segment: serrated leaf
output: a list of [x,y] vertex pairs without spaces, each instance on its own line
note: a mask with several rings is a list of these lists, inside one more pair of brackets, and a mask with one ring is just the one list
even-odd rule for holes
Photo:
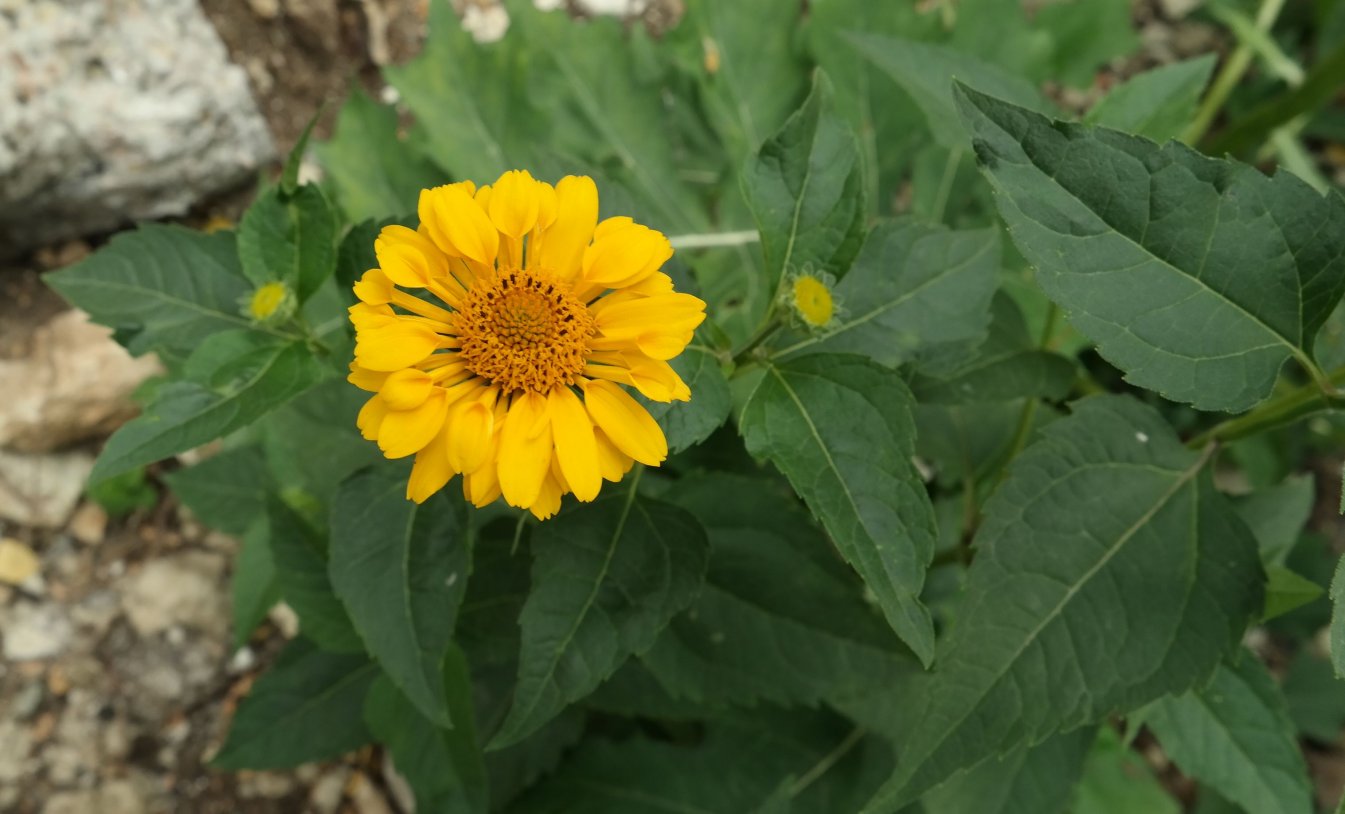
[[674,620],[642,660],[672,694],[712,705],[751,704],[764,700],[786,705],[805,705],[892,684],[895,678],[920,668],[861,595],[860,587],[829,552],[827,541],[782,485],[758,478],[715,474],[680,481],[667,497],[692,512],[706,526],[712,549],[705,587],[695,605]]
[[522,635],[517,684],[510,713],[490,743],[493,750],[516,743],[575,701],[592,691],[631,655],[647,651],[669,620],[695,600],[704,578],[708,548],[704,531],[692,516],[677,507],[636,496],[633,485],[624,492],[606,496],[589,505],[572,506],[533,531],[532,590],[519,618]]
[[241,537],[231,579],[233,637],[234,647],[239,648],[245,645],[253,632],[281,597],[274,561],[269,542],[269,524],[264,517],[250,516],[251,526]]
[[1283,482],[1233,499],[1234,507],[1258,540],[1263,562],[1282,564],[1298,540],[1311,514],[1316,498],[1315,480],[1312,474],[1288,476]]
[[344,482],[333,502],[329,571],[331,582],[366,645],[392,681],[426,717],[439,726],[451,726],[443,684],[443,662],[452,639],[457,614],[467,583],[469,563],[462,506],[442,492],[418,506],[406,498],[406,468],[385,466],[361,471]]
[[341,601],[336,594],[328,574],[328,561],[325,543],[298,513],[274,496],[267,503],[267,535],[281,595],[297,614],[303,634],[327,651],[345,653],[364,653],[366,648]]
[[843,309],[832,327],[816,335],[783,344],[777,355],[809,353],[857,353],[892,367],[945,345],[983,339],[990,320],[990,305],[995,289],[1001,249],[997,230],[954,231],[906,219],[874,228],[853,266],[834,289]]
[[746,165],[742,177],[744,195],[758,224],[769,282],[768,290],[774,291],[785,274],[806,271],[839,275],[847,269],[863,242],[865,207],[857,143],[847,124],[832,112],[832,87],[825,74],[818,72],[809,98],[761,148],[757,156]]
[[1326,592],[1320,585],[1279,564],[1270,564],[1266,566],[1267,578],[1264,608],[1261,615],[1261,621],[1267,621],[1290,612],[1322,596]]
[[859,572],[895,631],[926,665],[933,659],[933,623],[918,599],[937,536],[931,503],[911,460],[915,441],[911,394],[899,377],[872,362],[858,356],[819,354],[768,366],[747,400],[738,422],[748,450],[754,457],[770,459],[786,476],[830,534],[842,556]]
[[281,187],[273,187],[262,193],[242,217],[238,234],[238,251],[243,273],[257,287],[274,282],[282,282],[294,292],[300,302],[306,301],[331,275],[335,267],[338,218],[319,186],[305,185],[290,193],[283,192]]
[[1055,736],[1031,748],[1020,748],[1001,759],[992,757],[966,771],[958,774],[928,792],[921,800],[925,814],[961,814],[974,811],[978,814],[1063,814],[1068,810],[1075,787],[1082,773],[1084,760],[1096,734],[1093,728],[1083,728],[1066,734]]
[[384,675],[374,682],[364,703],[364,716],[371,732],[390,752],[398,772],[405,777],[414,792],[418,810],[443,814],[476,814],[487,810],[487,785],[486,772],[474,731],[471,686],[466,660],[455,646],[445,656],[441,695],[445,695],[454,726],[448,729],[437,727]]
[[923,111],[935,139],[943,146],[956,149],[966,147],[966,135],[955,108],[952,89],[955,78],[1023,106],[1046,113],[1052,106],[1030,82],[1005,70],[970,55],[972,51],[956,50],[950,47],[917,42],[897,37],[858,33],[852,33],[847,36],[858,52],[891,77],[910,95]]
[[681,355],[669,362],[691,390],[691,400],[687,402],[655,402],[639,397],[649,413],[663,428],[670,452],[675,454],[704,441],[727,420],[732,407],[728,383],[724,375],[719,354],[709,346],[694,343],[687,346]]
[[690,0],[674,35],[688,38],[689,46],[702,56],[695,76],[701,91],[701,102],[707,119],[722,139],[732,163],[744,159],[784,122],[803,96],[807,86],[807,66],[795,47],[801,5],[770,0],[742,0],[728,4],[714,0]]
[[[356,85],[342,107],[331,139],[315,147],[341,210],[349,220],[357,222],[399,216],[416,211],[420,190],[437,186],[447,180],[441,171],[424,158],[420,150],[423,145],[409,142],[398,135],[398,115],[395,108],[377,103]],[[371,265],[359,269],[360,274]]]
[[231,535],[243,535],[252,527],[254,519],[264,512],[267,494],[276,488],[260,450],[255,444],[222,451],[189,467],[164,474],[163,478],[178,499],[206,526]]
[[225,744],[211,762],[212,767],[227,770],[250,769],[279,769],[334,758],[368,743],[369,734],[361,714],[364,697],[378,673],[377,666],[362,655],[336,654],[321,651],[305,640],[297,639],[289,643],[277,662],[252,687],[235,712]]
[[1178,137],[1190,123],[1216,62],[1215,55],[1209,54],[1196,58],[1158,67],[1132,77],[1114,88],[1087,113],[1085,121],[1145,137],[1161,142]]
[[890,749],[881,740],[853,728],[833,716],[816,713],[785,713],[766,707],[750,715],[731,715],[706,724],[706,737],[697,746],[681,745],[639,737],[620,742],[596,737],[583,742],[555,775],[528,793],[512,810],[516,814],[665,814],[670,811],[703,814],[739,814],[762,811],[762,804],[772,803],[771,812],[851,812],[878,779],[884,763],[890,764]]
[[120,428],[107,442],[89,478],[94,482],[175,455],[245,427],[319,382],[327,373],[305,345],[254,332],[241,331],[216,334],[204,342],[186,363],[186,371],[211,371],[196,377],[197,381],[174,381],[160,388],[142,415]]
[[1261,608],[1264,577],[1253,538],[1224,498],[1215,491],[1205,467],[1211,454],[1189,451],[1156,411],[1130,398],[1104,396],[1075,402],[1073,414],[1048,426],[1010,468],[1008,477],[984,507],[984,521],[976,538],[977,555],[967,573],[964,604],[924,694],[925,704],[907,739],[897,773],[864,811],[891,812],[966,765],[1142,705],[1165,694],[1183,692],[1207,679]]
[[959,104],[984,171],[998,190],[999,207],[1021,252],[1037,269],[1037,281],[1131,383],[1203,409],[1234,411],[1250,408],[1270,394],[1281,366],[1292,357],[1312,370],[1311,341],[1345,290],[1345,198],[1336,192],[1324,198],[1288,172],[1269,178],[1245,164],[1208,158],[1174,141],[1163,146],[1113,131],[1058,122],[965,88],[958,88]]
[[920,404],[962,404],[1010,401],[1021,398],[1063,399],[1069,392],[1076,376],[1076,365],[1065,357],[1038,348],[1028,334],[1022,314],[1009,295],[997,291],[992,304],[992,318],[987,337],[967,361],[937,375],[915,375],[911,382],[912,390]]
[[77,264],[46,275],[43,279],[69,302],[89,313],[93,320],[116,330],[130,352],[137,355],[150,351],[166,352],[172,356],[186,356],[204,339],[220,331],[248,326],[248,320],[240,314],[240,300],[250,289],[239,267],[233,233],[222,232],[209,235],[174,226],[144,224],[134,231],[116,234],[106,247]]
[[1168,755],[1185,774],[1217,789],[1221,796],[1256,814],[1310,814],[1314,809],[1306,764],[1297,744],[1285,701],[1271,676],[1253,655],[1243,652],[1240,657],[1220,666],[1208,686],[1176,697],[1162,699],[1147,709],[1145,719]]

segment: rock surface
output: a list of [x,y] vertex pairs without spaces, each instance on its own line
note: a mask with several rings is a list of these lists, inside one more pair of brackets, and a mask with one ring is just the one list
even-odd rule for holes
[[48,451],[86,439],[107,435],[137,412],[130,394],[147,378],[161,369],[153,356],[134,358],[112,339],[110,330],[90,322],[83,312],[71,310],[59,314],[34,329],[15,358],[0,358],[0,392],[7,395],[0,407],[0,446],[24,452]]
[[88,452],[78,451],[65,453],[26,455],[0,450],[0,517],[24,525],[52,528],[64,525],[82,493],[85,482],[93,466],[93,458]]
[[245,72],[229,63],[219,37],[193,0],[0,0],[0,253],[13,253],[74,235],[110,229],[128,221],[183,214],[197,199],[244,182],[274,152],[270,137],[248,89]]

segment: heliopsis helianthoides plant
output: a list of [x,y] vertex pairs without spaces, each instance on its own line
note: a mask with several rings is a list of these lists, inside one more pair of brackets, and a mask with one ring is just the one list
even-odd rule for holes
[[668,455],[663,431],[627,388],[658,402],[689,400],[691,391],[667,362],[681,353],[704,318],[704,301],[673,289],[672,279],[659,269],[674,253],[665,235],[622,216],[598,221],[598,191],[590,177],[568,176],[554,186],[517,169],[478,189],[470,180],[421,191],[418,229],[388,225],[374,244],[379,267],[367,271],[353,289],[361,302],[349,308],[357,339],[349,381],[373,393],[359,415],[358,426],[390,459],[415,455],[406,497],[421,503],[460,473],[464,495],[479,508],[500,497],[544,520],[556,512],[565,493],[587,502],[598,496],[603,480],[618,482],[635,462],[657,467]]
[[[321,146],[294,145],[283,172],[229,229],[146,225],[47,278],[134,353],[157,353],[165,369],[139,416],[106,441],[91,480],[160,480],[200,522],[240,541],[233,573],[235,642],[277,654],[239,702],[213,768],[275,771],[361,751],[360,769],[394,766],[421,812],[452,814],[704,814],[1097,813],[1123,773],[1153,811],[1231,807],[1258,814],[1310,814],[1337,789],[1312,789],[1301,743],[1338,751],[1345,718],[1345,574],[1333,511],[1311,511],[1337,489],[1345,416],[1345,197],[1312,159],[1340,50],[1308,32],[1342,21],[1345,2],[1317,3],[1267,32],[1306,78],[1278,95],[1267,65],[1225,111],[1199,103],[1215,59],[1176,63],[1122,79],[1130,0],[1024,3],[959,0],[960,15],[926,13],[915,3],[808,0],[686,0],[680,23],[649,37],[632,21],[582,19],[511,1],[505,37],[482,45],[458,28],[449,0],[433,0],[424,55],[386,70],[388,105],[355,92]],[[282,599],[300,620],[296,634],[263,623]],[[1052,100],[1098,98],[1081,123]],[[1274,176],[1227,155],[1286,163]],[[1202,799],[1161,800],[1171,785]],[[1169,770],[1146,775],[1155,748]],[[549,168],[546,183],[514,167]],[[298,175],[304,155],[323,172]]]

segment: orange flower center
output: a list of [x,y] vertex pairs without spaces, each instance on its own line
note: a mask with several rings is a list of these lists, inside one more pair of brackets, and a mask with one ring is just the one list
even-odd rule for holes
[[589,342],[596,331],[595,321],[586,306],[571,293],[570,286],[534,269],[502,271],[493,283],[479,285],[468,292],[455,316],[454,327],[461,343],[460,357],[470,371],[506,391],[529,390],[546,393],[558,384],[573,384],[584,370]]

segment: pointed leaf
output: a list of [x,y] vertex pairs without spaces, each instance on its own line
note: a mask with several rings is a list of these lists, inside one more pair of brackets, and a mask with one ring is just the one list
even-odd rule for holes
[[915,436],[911,394],[899,377],[860,356],[819,354],[767,366],[743,409],[738,424],[750,454],[773,461],[827,529],[843,557],[859,572],[895,631],[927,665],[934,655],[932,620],[918,599],[937,536],[931,504],[912,462]]
[[1071,809],[1071,814],[1181,814],[1183,808],[1168,792],[1143,757],[1128,747],[1112,727],[1102,727],[1085,762],[1083,778],[1077,790]]
[[1129,398],[1106,396],[1076,402],[1072,416],[1049,425],[1011,467],[1008,478],[987,503],[955,630],[941,651],[938,672],[930,676],[921,712],[910,730],[896,774],[864,811],[891,812],[954,772],[994,754],[1130,710],[1166,694],[1182,692],[1208,679],[1261,608],[1263,576],[1254,539],[1204,471],[1210,455],[1187,450],[1155,410]]
[[1313,371],[1310,344],[1345,289],[1345,197],[1335,192],[1325,198],[1288,172],[1269,178],[1245,164],[1208,158],[1174,141],[1163,146],[1110,130],[1061,123],[965,88],[958,88],[959,104],[984,171],[998,190],[999,207],[1021,252],[1036,267],[1038,283],[1131,383],[1207,410],[1243,411],[1269,395],[1283,362],[1293,357]]
[[179,500],[203,523],[213,529],[232,535],[243,535],[251,528],[255,519],[264,512],[267,494],[275,490],[275,484],[266,468],[265,461],[258,446],[250,445],[220,452],[189,467],[173,471],[161,476]]
[[395,684],[425,716],[439,726],[450,726],[448,703],[443,690],[443,661],[451,642],[457,614],[467,583],[469,563],[461,504],[442,492],[419,506],[405,498],[406,474],[402,466],[384,466],[360,471],[345,482],[334,499],[329,570],[332,584],[369,650]]
[[238,252],[244,274],[257,287],[274,282],[282,282],[294,292],[300,302],[306,301],[331,275],[335,267],[338,218],[320,188],[314,185],[304,185],[288,195],[277,186],[267,190],[250,206],[240,222],[238,237]]
[[1168,755],[1185,774],[1218,790],[1221,796],[1256,814],[1310,814],[1314,809],[1307,767],[1296,740],[1284,697],[1267,671],[1252,654],[1244,652],[1241,657],[1221,666],[1208,686],[1157,702],[1146,711],[1145,719]]
[[727,421],[732,408],[729,388],[718,353],[710,346],[693,343],[669,363],[691,390],[691,400],[687,402],[656,403],[639,396],[641,402],[664,430],[670,452],[675,454],[702,442]]
[[240,547],[234,561],[233,573],[231,577],[232,599],[233,643],[236,648],[244,646],[268,612],[281,598],[274,560],[269,541],[269,524],[264,517],[253,516],[253,523],[239,541]]
[[857,143],[847,124],[832,111],[832,87],[825,75],[818,72],[810,97],[761,148],[759,153],[742,172],[743,191],[759,227],[769,280],[769,290],[773,291],[785,274],[807,270],[840,276],[849,266],[863,242],[865,207]]
[[1209,54],[1200,57],[1159,67],[1134,76],[1112,90],[1088,112],[1085,121],[1145,137],[1161,142],[1178,137],[1190,123],[1216,62],[1215,55]]
[[334,758],[368,743],[369,737],[361,712],[364,697],[378,673],[377,666],[362,655],[333,654],[318,649],[302,638],[290,643],[274,666],[256,682],[236,710],[225,744],[211,762],[212,767],[225,770],[290,768],[305,763]]
[[233,233],[222,232],[209,235],[175,226],[144,224],[136,230],[115,235],[107,246],[79,263],[44,276],[44,280],[72,304],[88,312],[94,321],[117,330],[128,350],[137,355],[150,351],[166,351],[175,356],[186,356],[205,338],[222,330],[247,327],[249,322],[240,312],[240,300],[250,289],[240,270]]
[[267,537],[275,566],[278,586],[283,597],[299,617],[300,631],[328,652],[363,653],[365,648],[345,608],[336,594],[329,577],[325,543],[299,514],[273,495],[267,503]]
[[1064,814],[1069,810],[1073,793],[1083,771],[1084,760],[1096,734],[1094,728],[1082,728],[1069,733],[1055,736],[1031,748],[1020,748],[1002,759],[992,757],[964,772],[957,774],[925,795],[921,802],[928,814],[955,814],[974,811],[978,814]]
[[560,712],[566,706],[591,692],[631,655],[646,652],[672,616],[694,602],[704,578],[707,554],[705,532],[691,515],[680,509],[651,499],[637,498],[633,486],[588,505],[573,506],[535,529],[531,540],[534,554],[532,589],[519,620],[522,638],[517,684],[512,709],[490,746],[496,749],[518,742]]

